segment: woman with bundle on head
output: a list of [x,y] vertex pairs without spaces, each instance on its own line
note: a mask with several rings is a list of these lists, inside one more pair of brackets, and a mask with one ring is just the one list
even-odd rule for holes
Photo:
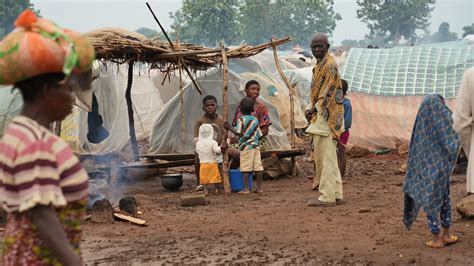
[[20,114],[12,120],[0,141],[0,204],[8,213],[3,246],[0,259],[0,265],[83,265],[80,253],[81,229],[88,193],[88,176],[75,155],[66,143],[50,131],[51,122],[63,120],[72,111],[73,97],[72,89],[78,81],[77,73],[89,70],[94,59],[94,50],[92,44],[82,35],[59,27],[46,19],[38,19],[31,10],[26,10],[18,18],[15,24],[16,29],[5,37],[0,43],[0,84],[13,84],[22,94],[24,105]]

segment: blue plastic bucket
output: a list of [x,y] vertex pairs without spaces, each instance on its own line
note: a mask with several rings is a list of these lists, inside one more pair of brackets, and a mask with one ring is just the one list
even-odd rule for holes
[[[231,190],[234,192],[238,192],[242,190],[243,190],[244,186],[242,174],[239,169],[232,169],[230,170],[229,171],[229,175]],[[251,174],[249,178],[249,188],[251,191],[252,187],[252,183],[253,175]]]

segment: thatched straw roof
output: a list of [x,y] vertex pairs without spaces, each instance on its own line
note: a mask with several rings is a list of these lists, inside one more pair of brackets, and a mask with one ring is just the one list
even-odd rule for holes
[[[97,59],[108,60],[120,63],[135,61],[150,63],[160,68],[169,68],[170,65],[176,67],[181,57],[186,65],[196,70],[203,70],[214,66],[222,62],[222,57],[220,48],[210,48],[182,43],[178,45],[175,44],[173,49],[168,42],[161,40],[151,40],[138,33],[116,28],[107,28],[85,33],[85,34],[92,42],[95,48]],[[226,49],[227,58],[243,58],[252,56],[272,47],[272,41],[258,46],[241,45],[241,46]],[[290,41],[289,37],[273,41],[275,45],[285,44]]]

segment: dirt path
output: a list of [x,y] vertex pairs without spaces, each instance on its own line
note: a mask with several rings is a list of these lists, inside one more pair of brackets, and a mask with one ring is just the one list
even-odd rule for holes
[[[430,237],[425,218],[421,213],[411,232],[406,232],[402,223],[402,198],[401,187],[404,177],[393,173],[405,159],[399,156],[385,155],[348,160],[348,175],[351,179],[343,186],[347,204],[330,208],[312,208],[306,206],[307,200],[318,195],[310,189],[310,182],[306,177],[311,171],[311,164],[304,158],[299,160],[304,171],[299,178],[264,182],[265,195],[253,195],[209,196],[210,205],[204,207],[184,208],[179,206],[179,196],[192,189],[194,181],[187,175],[182,191],[175,193],[166,192],[161,186],[158,178],[138,181],[128,186],[125,194],[137,197],[144,213],[141,217],[149,222],[149,227],[140,227],[120,222],[104,225],[86,223],[83,244],[84,257],[90,265],[154,265],[164,263],[255,263],[293,263],[365,264],[472,265],[474,261],[474,222],[461,219],[453,210],[453,231],[461,238],[459,243],[441,250],[427,249],[423,243]],[[462,196],[465,190],[465,179],[461,176],[454,176],[451,191],[453,206]]]

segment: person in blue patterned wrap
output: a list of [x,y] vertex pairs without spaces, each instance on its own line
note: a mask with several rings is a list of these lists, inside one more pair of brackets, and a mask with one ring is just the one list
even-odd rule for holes
[[[460,148],[460,138],[453,128],[452,113],[446,105],[443,98],[439,95],[427,95],[420,106],[413,129],[409,149],[406,175],[403,187],[404,197],[404,210],[403,223],[409,231],[419,212],[422,208],[428,218],[428,226],[433,236],[433,240],[426,242],[427,247],[441,248],[458,240],[456,236],[450,234],[449,229],[451,225],[450,184],[450,177],[453,171]],[[441,235],[440,225],[444,228]]]

